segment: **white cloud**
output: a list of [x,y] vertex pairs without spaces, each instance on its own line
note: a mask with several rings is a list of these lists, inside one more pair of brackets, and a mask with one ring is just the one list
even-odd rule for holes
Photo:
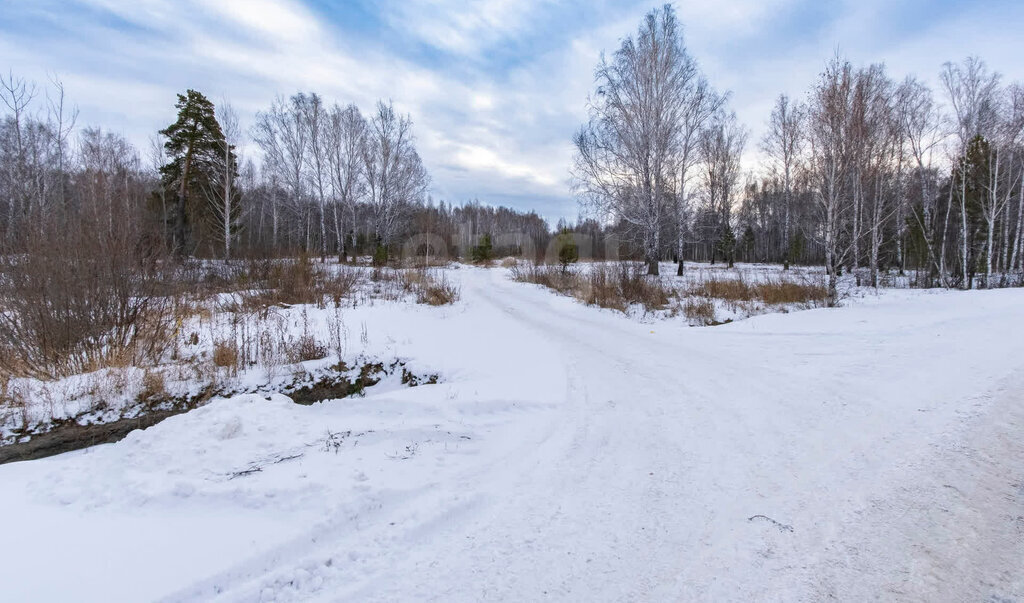
[[383,12],[397,30],[413,35],[425,44],[461,55],[472,55],[485,50],[495,43],[512,36],[527,25],[530,18],[548,1],[526,0],[397,0],[386,5]]
[[263,40],[273,39],[285,43],[298,42],[319,37],[321,33],[321,27],[312,14],[308,12],[304,6],[293,1],[285,0],[199,0],[204,8],[230,23],[234,23],[248,29],[261,36]]
[[[573,132],[583,121],[594,68],[601,50],[613,51],[621,38],[634,32],[643,14],[658,3],[636,1],[566,4],[539,0],[429,0],[383,0],[376,6],[392,31],[362,38],[296,0],[185,0],[175,4],[156,0],[77,0],[91,9],[84,17],[54,4],[37,9],[62,24],[66,32],[42,32],[37,39],[0,29],[0,53],[13,69],[42,83],[51,71],[63,75],[70,96],[82,107],[82,122],[123,129],[142,147],[148,136],[173,119],[174,94],[193,86],[215,100],[228,99],[248,118],[278,95],[313,89],[330,101],[354,102],[367,112],[378,98],[392,99],[399,110],[411,114],[420,152],[433,175],[435,196],[455,201],[520,198],[559,207],[555,216],[575,214],[568,184]],[[1023,11],[1003,14],[974,10],[892,36],[876,26],[890,8],[881,0],[862,0],[831,4],[824,22],[785,36],[774,32],[774,20],[793,9],[798,0],[691,0],[677,5],[690,48],[717,87],[733,89],[732,106],[752,132],[750,146],[753,150],[778,92],[801,96],[837,45],[857,61],[886,60],[895,77],[911,70],[930,78],[943,62],[977,51],[1011,79],[1021,78],[1019,35]],[[104,10],[138,29],[119,27],[95,16]],[[493,59],[513,49],[513,59]]]

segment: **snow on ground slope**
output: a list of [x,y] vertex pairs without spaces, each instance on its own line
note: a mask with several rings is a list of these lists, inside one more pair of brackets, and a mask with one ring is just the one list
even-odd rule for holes
[[3,599],[16,600],[512,600],[818,599],[1009,600],[1024,598],[1024,290],[931,294],[891,293],[844,308],[765,316],[716,328],[694,329],[671,322],[644,324],[508,279],[502,270],[456,270],[464,300],[452,309],[404,309],[417,315],[368,327],[407,356],[443,366],[446,382],[303,407],[279,397],[242,396],[218,401],[112,444],[48,459],[0,466],[4,551],[0,556]]

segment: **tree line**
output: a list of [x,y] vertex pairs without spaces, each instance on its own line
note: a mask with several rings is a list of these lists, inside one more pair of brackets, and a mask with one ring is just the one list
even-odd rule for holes
[[[74,229],[96,237],[102,232],[129,231],[136,247],[172,258],[274,257],[301,254],[344,259],[369,254],[384,262],[413,234],[430,233],[428,253],[445,257],[466,256],[484,233],[517,233],[494,247],[493,254],[519,254],[527,237],[531,247],[548,244],[549,226],[538,214],[474,201],[462,204],[434,200],[428,194],[429,176],[415,147],[411,118],[396,111],[391,102],[378,102],[367,118],[356,105],[327,104],[318,93],[300,93],[275,99],[266,110],[258,112],[248,133],[241,130],[237,113],[227,102],[216,104],[194,89],[177,96],[175,120],[153,136],[144,154],[120,134],[95,127],[76,128],[77,112],[65,104],[63,85],[55,79],[43,88],[10,74],[0,80],[0,107],[7,109],[0,118],[0,240],[6,253],[23,252],[41,239],[50,242],[66,240],[64,233]],[[259,150],[259,159],[239,154],[247,143]]]
[[659,260],[674,259],[681,275],[685,260],[726,261],[741,259],[789,264],[795,261],[825,264],[832,292],[844,268],[876,286],[883,270],[914,271],[915,283],[924,286],[987,287],[1021,283],[1024,248],[1024,86],[1007,85],[977,57],[942,66],[938,94],[916,77],[893,78],[882,63],[856,67],[838,54],[830,60],[802,100],[779,95],[768,119],[766,133],[756,148],[764,159],[757,170],[742,170],[741,159],[750,146],[749,134],[728,108],[729,93],[715,92],[684,45],[682,30],[670,5],[648,13],[634,36],[627,37],[610,57],[602,57],[595,71],[595,89],[588,102],[589,119],[575,135],[574,184],[583,205],[604,224],[616,224],[642,252],[652,274],[657,274]]
[[[653,274],[663,260],[675,260],[680,275],[687,261],[725,262],[746,261],[825,265],[832,289],[844,271],[873,286],[891,272],[906,273],[916,286],[985,287],[1021,284],[1024,266],[1024,86],[1006,84],[977,57],[942,66],[937,92],[913,75],[897,80],[880,64],[856,66],[837,54],[831,58],[803,98],[777,97],[763,137],[755,142],[730,108],[730,93],[716,90],[684,44],[682,27],[670,5],[648,13],[635,33],[596,65],[594,90],[587,103],[588,119],[574,137],[573,183],[583,211],[575,224],[559,223],[553,231],[538,214],[473,202],[459,205],[430,198],[430,178],[417,151],[412,119],[382,100],[367,114],[354,104],[330,103],[313,91],[275,98],[245,131],[229,102],[214,103],[194,89],[178,95],[175,119],[152,137],[144,153],[119,134],[97,127],[81,127],[56,77],[42,88],[10,74],[0,80],[0,241],[9,256],[27,250],[36,240],[70,240],[72,229],[98,236],[125,236],[137,255],[222,258],[296,255],[346,258],[369,254],[381,263],[400,251],[470,259],[486,233],[490,255],[544,254],[555,233],[570,232],[598,257],[616,244],[617,256],[644,259]],[[762,161],[752,168],[744,159],[756,154]]]

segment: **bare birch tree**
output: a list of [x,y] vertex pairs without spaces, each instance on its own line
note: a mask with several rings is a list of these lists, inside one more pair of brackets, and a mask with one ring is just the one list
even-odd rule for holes
[[[941,249],[936,253],[936,233],[935,196],[937,189],[933,181],[933,168],[934,152],[945,137],[940,116],[930,89],[917,79],[908,76],[897,90],[897,112],[901,130],[905,138],[911,160],[919,180],[921,212],[911,212],[923,236],[928,260],[943,286],[947,286],[944,243],[939,245]],[[948,211],[947,220],[943,225],[942,234],[948,229]]]
[[379,251],[387,250],[395,235],[403,224],[411,204],[421,202],[426,193],[429,177],[414,146],[411,118],[396,113],[391,103],[380,101],[370,122],[369,132],[363,150],[363,164],[368,196],[367,200],[373,212],[373,228]]
[[[680,27],[670,4],[647,14],[636,35],[625,39],[610,61],[602,57],[595,73],[597,89],[589,104],[590,121],[575,135],[574,176],[577,190],[584,202],[604,217],[614,218],[628,225],[642,247],[649,274],[656,275],[662,251],[662,231],[673,216],[673,210],[682,211],[684,201],[678,198],[683,171],[691,165],[690,154],[683,162],[681,153],[685,133],[687,151],[692,152],[696,128],[687,128],[687,92],[710,93],[701,83],[694,64],[683,46]],[[689,125],[701,123],[699,112],[693,111]]]
[[211,179],[207,197],[211,204],[214,226],[222,239],[225,260],[230,260],[232,256],[232,243],[241,222],[241,190],[236,184],[238,169],[238,159],[234,151],[241,142],[241,134],[238,116],[233,107],[224,100],[217,108],[217,117],[224,135],[223,140],[218,141],[222,161],[217,172]]
[[[720,242],[733,236],[731,223],[733,202],[741,173],[741,160],[747,137],[746,130],[737,123],[735,114],[720,111],[702,131],[699,140],[699,148],[702,161],[702,186],[711,216],[715,219],[713,236]],[[724,258],[731,266],[733,261],[731,250],[722,249]],[[713,248],[710,260],[714,263],[715,253]]]
[[329,154],[330,155],[327,112],[319,95],[315,93],[296,95],[296,106],[301,122],[308,148],[304,155],[305,163],[311,190],[315,199],[319,221],[320,245],[321,258],[326,255],[328,242],[326,224],[327,202],[330,183]]
[[976,57],[968,57],[961,66],[948,62],[943,67],[940,77],[952,109],[958,145],[953,152],[961,172],[959,197],[960,203],[960,256],[963,273],[963,287],[968,288],[972,285],[968,277],[970,273],[968,248],[969,242],[968,230],[967,179],[968,150],[972,140],[991,131],[995,115],[995,103],[1000,77],[998,73],[990,73],[985,63]]
[[345,260],[345,221],[348,217],[353,228],[351,246],[355,249],[355,211],[357,202],[362,196],[366,188],[363,151],[367,143],[368,125],[357,107],[351,104],[343,108],[336,104],[330,110],[328,132],[329,145],[328,160],[333,201],[332,205],[334,226],[336,238],[336,252],[340,259]]
[[769,122],[769,126],[762,142],[762,148],[769,158],[771,168],[781,180],[783,197],[783,229],[784,269],[788,270],[791,260],[791,244],[790,240],[793,182],[794,174],[798,167],[804,141],[804,124],[806,108],[799,103],[794,102],[786,95],[782,94],[776,100]]
[[849,247],[842,239],[845,224],[851,219],[851,206],[845,188],[850,172],[850,156],[849,141],[851,137],[850,117],[853,92],[853,70],[851,65],[837,56],[830,60],[811,93],[808,115],[808,136],[810,153],[808,169],[821,218],[821,234],[825,256],[825,266],[828,279],[828,293],[833,302],[838,298],[838,269],[847,256]]
[[[295,212],[300,218],[300,223],[306,235],[305,250],[310,251],[309,216],[304,204],[306,195],[304,172],[307,144],[306,131],[302,124],[300,113],[296,108],[300,103],[299,94],[288,100],[278,97],[268,111],[258,113],[253,131],[253,138],[264,153],[264,165],[272,174],[273,189],[276,195],[278,181],[283,185],[288,194],[288,198]],[[275,247],[277,238],[276,227],[279,218],[275,212],[274,218],[275,230]],[[279,204],[275,198],[273,206],[276,213]]]

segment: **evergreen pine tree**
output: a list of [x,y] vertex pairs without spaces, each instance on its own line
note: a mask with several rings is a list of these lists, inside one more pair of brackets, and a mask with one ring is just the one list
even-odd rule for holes
[[718,243],[718,249],[722,256],[728,263],[728,267],[733,268],[735,259],[736,238],[730,224],[726,222],[723,227]]
[[[173,248],[176,254],[184,255],[192,244],[195,231],[210,214],[210,207],[203,190],[209,190],[218,173],[223,171],[225,162],[223,150],[226,143],[224,135],[215,115],[214,105],[200,92],[190,89],[184,94],[179,94],[176,105],[178,116],[175,122],[159,132],[166,137],[165,148],[169,162],[160,169],[164,186],[171,191],[175,198],[175,214],[173,218]],[[234,165],[233,154],[229,154]]]
[[749,262],[754,254],[756,243],[756,236],[753,227],[748,224],[744,232],[742,240],[744,253],[747,260]]

